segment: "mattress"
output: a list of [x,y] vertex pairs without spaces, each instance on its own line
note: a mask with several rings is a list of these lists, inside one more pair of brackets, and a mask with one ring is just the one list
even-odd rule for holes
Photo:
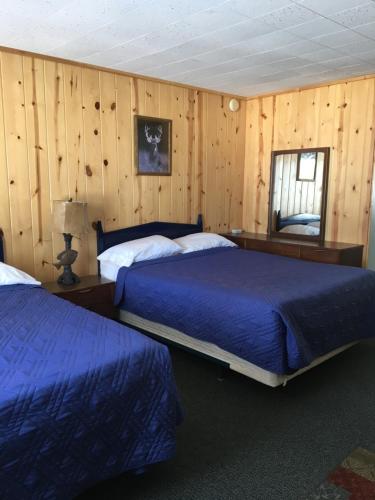
[[375,306],[375,273],[362,269],[309,262],[258,252],[237,249],[219,248],[134,264],[129,268],[121,268],[118,274],[116,286],[116,302],[123,310],[159,324],[167,326],[201,341],[208,342],[232,354],[267,371],[280,375],[288,375],[310,365],[314,360],[350,343],[374,336]]
[[204,354],[209,358],[224,363],[232,370],[271,387],[276,387],[282,385],[286,385],[288,381],[294,378],[355,345],[355,342],[338,348],[316,359],[309,365],[289,375],[278,375],[263,369],[232,354],[211,343],[198,340],[170,327],[148,320],[124,310],[120,310],[119,319],[125,323],[162,338],[168,341],[185,347],[192,351]]
[[126,471],[136,470],[172,457],[175,451],[175,428],[182,418],[168,348],[130,329],[56,297],[39,287],[20,286],[0,286],[0,497],[8,500],[37,499],[69,499],[99,481]]

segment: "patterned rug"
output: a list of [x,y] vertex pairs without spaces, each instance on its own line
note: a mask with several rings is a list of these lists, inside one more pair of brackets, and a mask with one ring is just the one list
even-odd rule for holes
[[317,491],[305,500],[342,500],[346,499],[351,500],[375,500],[375,453],[369,451],[361,448],[357,448],[332,472],[328,476],[325,482],[321,484]]

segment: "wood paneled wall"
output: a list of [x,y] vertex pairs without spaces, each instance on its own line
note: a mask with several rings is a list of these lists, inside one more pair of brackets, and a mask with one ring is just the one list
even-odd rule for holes
[[[265,233],[267,228],[271,150],[327,146],[331,148],[326,236],[328,240],[368,244],[368,239],[375,138],[375,79],[370,78],[242,101],[239,113],[228,112],[229,97],[107,71],[0,50],[0,224],[5,236],[7,261],[43,280],[53,279],[57,272],[51,264],[63,246],[62,236],[51,232],[51,200],[71,198],[88,202],[90,222],[101,218],[107,230],[155,220],[190,222],[195,220],[198,213],[204,213],[206,230],[225,231],[232,227],[243,227],[247,230]],[[136,176],[133,159],[133,116],[139,114],[172,119],[172,177]],[[95,232],[74,239],[74,246],[80,251],[75,270],[81,275],[96,272],[96,251]]]
[[369,223],[371,200],[371,189],[374,165],[375,119],[375,78],[370,78],[351,82],[335,84],[277,95],[250,99],[247,104],[246,149],[244,180],[244,197],[243,226],[250,231],[262,233],[267,232],[271,151],[311,147],[331,147],[330,160],[326,236],[326,240],[368,244]]
[[[242,224],[243,168],[244,163],[246,102],[236,114],[228,111],[228,97],[115,73],[2,51],[0,55],[0,225],[5,235],[7,261],[43,280],[52,279],[56,272],[51,264],[63,245],[62,236],[51,232],[51,200],[71,198],[88,202],[90,222],[102,218],[106,230],[157,220],[188,222],[195,221],[198,213],[204,213],[206,229],[221,231]],[[138,114],[172,119],[172,177],[136,176],[133,161],[133,114]],[[95,235],[92,231],[73,241],[80,253],[74,268],[78,274],[96,273],[96,248]]]

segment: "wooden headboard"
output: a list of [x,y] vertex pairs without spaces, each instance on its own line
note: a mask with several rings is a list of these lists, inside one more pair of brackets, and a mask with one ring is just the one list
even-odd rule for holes
[[4,247],[3,238],[4,234],[1,228],[0,229],[0,262],[4,262]]
[[[101,221],[97,221],[93,226],[97,234],[97,255],[99,255],[109,248],[116,245],[124,242],[155,235],[161,235],[171,239],[182,237],[191,234],[201,232],[203,231],[203,219],[201,214],[199,213],[196,224],[189,224],[165,222],[153,222],[125,228],[112,231],[104,232]],[[100,275],[100,267],[98,262],[98,271]]]

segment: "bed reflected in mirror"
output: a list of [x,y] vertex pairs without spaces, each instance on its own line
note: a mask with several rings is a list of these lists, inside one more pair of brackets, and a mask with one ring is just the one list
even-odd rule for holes
[[272,152],[271,173],[270,205],[269,212],[269,235],[274,236],[295,239],[303,239],[317,241],[324,241],[329,155],[329,148],[317,148]]

